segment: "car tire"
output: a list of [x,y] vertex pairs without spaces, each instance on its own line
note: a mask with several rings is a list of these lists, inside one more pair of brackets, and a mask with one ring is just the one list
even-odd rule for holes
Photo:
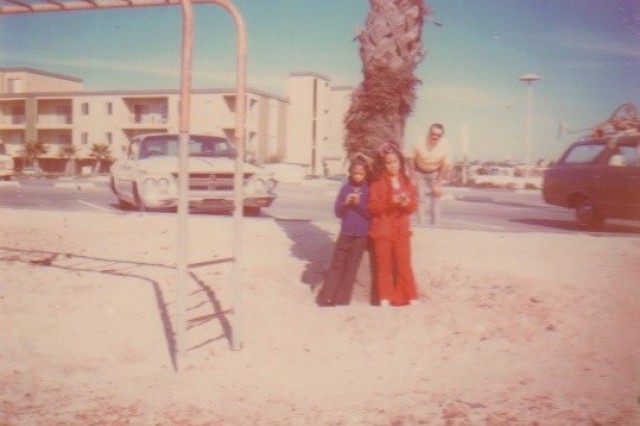
[[136,186],[134,186],[134,191],[135,207],[137,211],[142,212],[146,212],[147,208],[144,202],[140,197],[138,193],[138,189],[136,184]]
[[131,210],[133,206],[130,203],[123,199],[118,197],[118,207],[122,210],[127,211]]
[[117,196],[118,196],[118,194],[115,187],[115,182],[113,177],[110,177],[109,184],[109,186],[112,192]]
[[595,205],[590,197],[586,196],[582,196],[577,201],[575,207],[575,216],[578,223],[581,227],[587,230],[596,231],[601,229],[604,223],[604,218]]
[[243,215],[246,216],[254,217],[259,216],[261,212],[261,208],[260,207],[246,206],[243,209]]

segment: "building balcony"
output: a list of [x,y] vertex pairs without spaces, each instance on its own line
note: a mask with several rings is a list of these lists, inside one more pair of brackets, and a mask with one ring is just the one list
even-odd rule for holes
[[0,118],[0,127],[5,128],[24,128],[26,123],[26,117],[23,115],[2,115]]
[[131,114],[126,117],[123,124],[123,127],[130,128],[168,128],[168,120],[167,118],[157,114],[144,114],[146,115]]
[[73,121],[71,115],[44,115],[38,117],[37,122],[37,127],[42,129],[43,128],[51,129],[53,128],[68,129],[72,127]]

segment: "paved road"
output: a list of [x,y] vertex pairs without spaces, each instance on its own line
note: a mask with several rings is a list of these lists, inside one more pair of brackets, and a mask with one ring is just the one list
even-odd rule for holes
[[[577,226],[570,211],[544,204],[539,191],[524,190],[520,191],[488,190],[461,188],[449,188],[443,203],[443,220],[439,226],[443,228],[520,232],[583,232]],[[20,179],[10,182],[0,182],[0,207],[41,210],[68,211],[103,211],[127,214],[132,213],[119,207],[104,178],[90,179]],[[334,198],[341,183],[319,180],[293,184],[281,183],[277,189],[279,197],[272,207],[264,209],[261,218],[294,220],[335,221],[332,210]],[[625,221],[608,221],[604,232],[636,235],[640,234],[640,223]]]

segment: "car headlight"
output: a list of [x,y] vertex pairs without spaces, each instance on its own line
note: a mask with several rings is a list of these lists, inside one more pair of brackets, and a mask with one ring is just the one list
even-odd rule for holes
[[175,196],[176,191],[176,187],[175,183],[172,178],[166,177],[146,177],[142,182],[142,190],[146,197],[169,196]]
[[275,187],[277,182],[269,177],[260,175],[261,176],[255,176],[249,181],[247,183],[245,187],[245,194],[267,194],[271,192]]
[[273,179],[267,179],[265,182],[266,187],[269,192],[273,191],[277,185],[277,181]]
[[247,188],[249,193],[261,193],[266,192],[266,186],[264,180],[259,178],[257,178],[252,180],[249,184]]

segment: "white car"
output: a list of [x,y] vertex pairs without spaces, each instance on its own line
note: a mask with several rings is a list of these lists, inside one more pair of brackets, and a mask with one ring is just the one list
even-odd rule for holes
[[[129,144],[126,158],[117,160],[110,168],[110,184],[121,205],[130,205],[141,211],[156,209],[176,208],[178,200],[178,134],[144,134],[132,138]],[[227,139],[221,137],[197,135],[190,135],[188,167],[189,182],[188,201],[191,208],[200,210],[233,211],[234,189],[235,149]],[[276,183],[269,173],[256,166],[247,163],[243,164],[244,182],[243,197],[245,214],[259,214],[261,208],[270,206],[277,196],[273,193]]]
[[0,143],[0,178],[7,180],[11,180],[14,173],[14,161],[12,157],[6,154],[6,149],[4,144]]

